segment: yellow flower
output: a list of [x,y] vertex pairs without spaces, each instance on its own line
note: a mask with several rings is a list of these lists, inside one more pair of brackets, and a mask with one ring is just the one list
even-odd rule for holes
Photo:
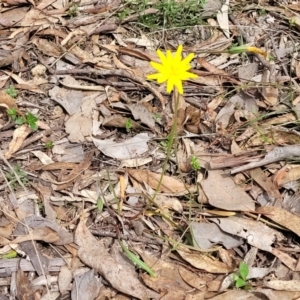
[[174,86],[178,89],[179,94],[183,94],[183,89],[182,82],[183,80],[194,79],[199,77],[195,74],[186,71],[191,70],[190,62],[195,57],[193,53],[189,54],[186,58],[182,59],[182,49],[184,48],[180,44],[175,54],[176,55],[172,55],[171,51],[167,49],[166,56],[159,50],[157,50],[157,54],[160,59],[161,64],[151,61],[150,64],[152,67],[158,71],[158,73],[152,74],[147,76],[147,79],[152,80],[156,80],[159,84],[163,83],[167,81],[167,92],[169,93],[173,90]]

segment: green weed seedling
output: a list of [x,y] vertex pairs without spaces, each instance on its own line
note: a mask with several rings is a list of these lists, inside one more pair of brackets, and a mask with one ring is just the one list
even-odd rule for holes
[[247,290],[251,288],[251,287],[247,282],[246,280],[249,273],[249,269],[248,265],[244,262],[241,262],[239,266],[239,268],[238,272],[233,274],[233,276],[234,286],[237,288],[242,288]]
[[78,7],[76,4],[74,4],[70,6],[68,11],[67,14],[68,16],[72,18],[73,17],[74,17],[78,16],[79,12]]
[[35,131],[35,129],[36,131],[38,127],[36,123],[38,120],[38,118],[31,113],[30,112],[26,114],[26,120],[28,124],[31,128],[31,129]]
[[191,158],[190,164],[193,170],[196,171],[200,170],[201,169],[201,165],[197,157],[198,156],[193,155]]
[[13,166],[14,172],[10,172],[6,173],[6,177],[7,179],[10,183],[12,187],[13,188],[15,189],[17,187],[18,183],[16,175],[17,175],[22,183],[26,186],[29,184],[29,179],[28,181],[27,174],[23,171],[21,170],[19,165],[15,165],[14,168]]
[[131,131],[132,127],[133,127],[132,122],[132,120],[131,119],[127,119],[125,123],[125,127],[127,132]]
[[122,249],[126,255],[137,267],[142,269],[146,271],[151,277],[156,277],[156,273],[146,264],[142,261],[132,252],[120,241],[119,242],[119,243]]
[[44,147],[47,149],[51,149],[53,146],[53,141],[49,141],[45,143]]
[[20,125],[27,124],[31,127],[31,129],[35,131],[38,127],[36,123],[38,120],[38,118],[31,113],[30,112],[26,113],[25,117],[23,116],[19,116],[16,109],[17,108],[7,109],[7,113],[15,123],[16,125]]
[[15,90],[14,86],[10,85],[8,89],[5,90],[5,92],[13,98],[16,98],[18,94],[19,93]]

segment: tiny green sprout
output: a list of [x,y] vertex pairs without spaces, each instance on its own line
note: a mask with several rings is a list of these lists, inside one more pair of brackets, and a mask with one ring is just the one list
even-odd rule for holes
[[296,20],[292,18],[289,20],[290,27],[291,26],[295,26],[296,24]]
[[78,6],[75,4],[74,4],[70,6],[68,11],[67,14],[67,15],[71,17],[75,17],[78,16],[79,11],[78,10]]
[[9,259],[16,258],[18,254],[17,253],[15,250],[10,250],[10,251],[0,256],[1,259]]
[[125,127],[127,131],[130,131],[132,129],[133,125],[132,124],[132,120],[131,119],[127,119],[125,123]]
[[38,120],[38,118],[31,113],[30,112],[26,114],[26,120],[28,124],[31,128],[31,129],[35,131],[36,129],[37,131],[38,127],[36,123]]
[[269,54],[268,57],[269,61],[275,61],[275,57],[274,56]]
[[155,120],[161,119],[161,117],[162,117],[160,113],[155,113],[153,116]]
[[12,187],[13,188],[15,189],[16,188],[18,183],[17,177],[18,175],[18,177],[22,183],[26,186],[29,184],[29,179],[28,181],[27,174],[23,171],[21,170],[19,165],[15,165],[14,168],[13,166],[14,172],[10,172],[5,175],[7,179],[10,183]]
[[17,115],[17,111],[15,107],[12,108],[7,110],[7,113],[14,122],[16,120],[18,116]]
[[16,125],[20,125],[27,124],[31,127],[32,130],[37,130],[38,127],[36,123],[38,120],[38,118],[31,113],[30,112],[26,113],[25,117],[23,116],[19,116],[16,109],[17,108],[7,109],[7,113],[15,123]]
[[51,141],[46,142],[44,146],[46,149],[51,149],[53,146],[53,141],[49,140]]
[[258,12],[259,15],[265,15],[266,14],[266,10],[263,8],[264,9],[259,9]]
[[97,201],[97,207],[99,212],[102,212],[104,204],[103,200],[100,198],[98,198]]
[[132,252],[120,241],[119,242],[119,243],[122,249],[125,253],[126,255],[135,265],[144,270],[152,277],[156,277],[156,275],[154,271],[146,264],[141,260]]
[[14,86],[10,85],[8,89],[5,90],[5,92],[13,98],[16,98],[18,94],[19,93],[15,90]]
[[193,155],[191,158],[190,164],[193,170],[197,171],[201,169],[201,165],[197,157],[198,156]]
[[119,13],[118,14],[119,19],[122,21],[130,14],[130,12],[129,8],[125,8],[124,10]]
[[234,284],[236,288],[242,288],[247,290],[251,288],[251,287],[247,282],[247,277],[249,273],[249,269],[248,265],[244,262],[241,262],[239,266],[239,269],[237,273],[234,273],[232,279],[233,277]]

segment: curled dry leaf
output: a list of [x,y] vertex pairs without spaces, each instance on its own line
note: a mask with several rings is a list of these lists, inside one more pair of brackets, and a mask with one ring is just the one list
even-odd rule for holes
[[300,280],[290,280],[286,281],[282,280],[270,280],[266,279],[265,281],[264,279],[264,286],[275,290],[291,291],[296,292],[300,292]]
[[260,222],[248,219],[232,216],[227,218],[222,219],[220,218],[216,219],[212,219],[222,230],[230,234],[241,237],[247,240],[248,243],[253,246],[265,251],[272,252],[272,247],[273,243],[277,240],[279,241],[283,240],[283,235],[279,232],[275,230]]
[[0,90],[0,108],[6,109],[10,109],[15,108],[17,109],[17,106],[15,102],[14,98],[13,98],[4,91],[6,90],[2,90],[1,92]]
[[[162,192],[174,194],[187,194],[191,192],[195,191],[196,188],[183,183],[180,181],[172,177],[165,175],[164,175],[160,186],[159,191]],[[145,183],[151,187],[153,189],[157,189],[161,178],[161,174],[159,174],[149,171],[145,170],[133,169],[128,169],[127,171],[130,176],[131,176],[137,181],[141,183]]]
[[114,141],[113,139],[100,140],[100,139],[93,138],[93,141],[96,147],[106,155],[113,158],[122,160],[125,159],[131,159],[143,154],[148,151],[148,147],[147,142],[151,139],[147,133],[140,133],[133,137],[123,141],[119,143]]
[[257,208],[256,212],[263,214],[268,218],[272,220],[280,225],[285,227],[292,231],[299,236],[300,236],[300,217],[289,212],[283,209],[277,207],[265,206],[263,207]]
[[212,170],[214,171],[209,171],[207,179],[202,181],[201,185],[211,205],[225,210],[240,211],[255,211],[255,204],[251,197],[244,191],[238,186],[237,186],[231,178],[221,170]]
[[227,273],[233,271],[233,268],[205,254],[199,252],[195,252],[189,251],[187,249],[183,250],[177,250],[177,251],[182,258],[186,261],[190,263],[193,267],[200,269],[202,269],[210,273],[222,274]]
[[81,219],[77,227],[75,234],[75,241],[79,247],[78,252],[78,257],[86,264],[98,272],[118,291],[139,299],[148,299],[147,295],[147,291],[144,285],[136,278],[135,273],[133,273],[131,269],[119,264],[109,253],[101,241],[96,239],[90,232],[86,226],[83,219]]
[[58,277],[58,281],[59,289],[60,293],[63,294],[68,291],[69,288],[71,284],[72,278],[72,273],[68,267],[66,266],[62,266],[59,273]]
[[95,277],[93,268],[91,270],[85,273],[79,277],[76,277],[72,286],[71,297],[72,300],[82,299],[89,300],[94,300],[97,296],[99,292],[102,285],[102,284],[99,279]]
[[15,130],[13,134],[13,138],[9,145],[9,149],[8,150],[4,155],[6,159],[10,159],[14,153],[20,149],[23,144],[23,143],[26,138],[32,131],[32,129],[26,124],[25,124],[15,129]]

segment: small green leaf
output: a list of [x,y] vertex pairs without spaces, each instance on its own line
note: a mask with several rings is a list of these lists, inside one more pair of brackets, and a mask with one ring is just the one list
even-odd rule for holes
[[246,280],[249,273],[249,269],[248,265],[244,262],[241,262],[239,268],[239,272],[240,276],[244,281]]
[[38,126],[37,128],[36,122],[38,121],[38,118],[31,113],[27,113],[26,115],[27,121],[32,130],[37,130]]
[[1,255],[1,259],[9,259],[16,258],[17,256],[17,252],[13,250],[10,250],[8,253]]
[[146,264],[142,261],[133,253],[120,241],[119,240],[120,245],[128,258],[135,264],[140,268],[148,272],[151,277],[156,277],[156,275],[154,271]]
[[103,204],[104,204],[102,199],[100,198],[98,198],[97,201],[97,207],[100,212],[103,210]]
[[240,279],[236,280],[235,285],[237,288],[240,288],[245,286],[246,284],[246,283],[243,279],[239,278]]
[[20,116],[15,119],[15,124],[17,125],[21,125],[25,123],[25,119],[22,117]]

